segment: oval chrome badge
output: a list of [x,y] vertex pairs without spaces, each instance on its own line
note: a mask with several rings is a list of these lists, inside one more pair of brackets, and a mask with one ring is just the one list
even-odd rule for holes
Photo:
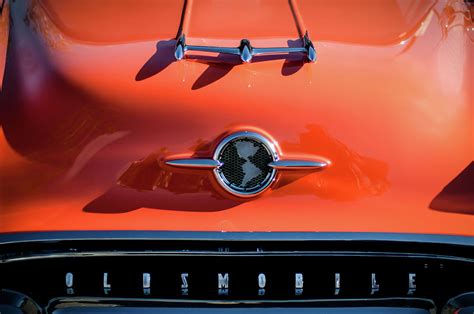
[[278,172],[299,171],[309,172],[322,170],[328,166],[330,162],[315,156],[308,156],[304,159],[293,158],[285,159],[280,159],[279,152],[273,142],[269,139],[261,134],[249,131],[240,131],[232,134],[224,138],[218,145],[213,154],[212,158],[195,158],[169,157],[165,162],[168,166],[180,168],[207,171],[212,170],[217,181],[224,190],[236,196],[250,198],[258,195],[265,191],[274,181]]

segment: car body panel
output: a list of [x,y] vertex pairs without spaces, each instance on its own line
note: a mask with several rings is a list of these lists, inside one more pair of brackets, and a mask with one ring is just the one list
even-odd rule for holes
[[[299,1],[299,7],[319,55],[317,63],[302,63],[301,56],[265,57],[246,65],[226,56],[190,55],[183,61],[175,62],[173,55],[179,23],[177,2],[166,2],[170,13],[163,14],[163,28],[152,32],[149,27],[139,24],[123,36],[113,33],[116,12],[103,18],[107,28],[75,12],[81,1],[47,1],[11,2],[12,26],[0,107],[2,130],[0,134],[0,232],[82,230],[286,231],[347,232],[381,232],[474,235],[474,212],[455,213],[434,210],[428,207],[438,193],[473,161],[472,44],[466,25],[467,10],[462,1],[405,1],[417,8],[405,12],[390,1],[384,6],[371,0],[360,6],[350,5],[350,16],[355,16],[356,29],[351,33],[345,20],[322,22],[310,14],[326,15],[324,2]],[[269,135],[277,141],[283,156],[320,156],[331,161],[331,167],[320,172],[281,176],[268,192],[252,200],[237,199],[219,190],[210,172],[184,172],[167,168],[161,160],[172,155],[208,157],[224,135],[235,131],[251,129]],[[250,1],[241,8],[223,1],[214,10],[216,15],[228,5],[239,18],[217,16],[206,25],[206,12],[211,12],[212,1],[194,1],[196,15],[190,14],[190,42],[230,46],[248,37],[256,47],[298,44],[299,39],[287,1]],[[380,16],[373,24],[362,24],[369,7]],[[399,24],[383,25],[399,16]],[[129,14],[140,21],[138,12],[131,9]],[[244,15],[246,8],[257,12],[252,16]],[[55,9],[66,14],[55,20]],[[271,18],[282,23],[270,28]],[[95,0],[85,4],[96,10]],[[240,37],[239,20],[245,22]],[[273,7],[272,16],[264,5]],[[214,22],[223,26],[215,29]]]
[[183,5],[183,1],[177,0],[159,0],[155,1],[143,0],[132,1],[124,0],[109,0],[97,2],[92,0],[76,1],[38,0],[31,4],[32,14],[36,11],[46,14],[51,23],[60,30],[62,35],[72,38],[76,41],[92,44],[110,44],[125,43],[148,40],[164,37],[174,37],[179,27]]
[[298,6],[304,20],[306,28],[312,32],[316,33],[320,41],[332,41],[368,45],[395,45],[413,36],[419,29],[435,5],[436,1],[382,1],[372,0],[350,1],[341,0],[329,1],[298,0]]

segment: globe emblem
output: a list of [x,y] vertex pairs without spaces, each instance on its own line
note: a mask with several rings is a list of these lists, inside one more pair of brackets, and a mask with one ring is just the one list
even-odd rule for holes
[[215,159],[219,161],[222,165],[214,171],[219,182],[227,191],[240,196],[252,196],[261,192],[270,185],[275,176],[276,172],[269,164],[277,158],[271,143],[260,135],[252,133],[242,133],[229,138],[222,143],[216,152]]
[[254,156],[255,154],[260,148],[253,143],[245,141],[241,141],[234,143],[236,149],[239,156],[246,161],[242,166],[242,170],[244,174],[244,177],[240,186],[242,187],[247,185],[249,181],[254,178],[261,174],[262,172],[249,158]]

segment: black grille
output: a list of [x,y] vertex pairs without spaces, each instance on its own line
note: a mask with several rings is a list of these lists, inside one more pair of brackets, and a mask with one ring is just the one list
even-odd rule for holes
[[[0,313],[2,305],[2,292],[10,290],[29,296],[42,307],[67,299],[77,305],[88,298],[99,298],[102,302],[132,302],[136,300],[153,302],[161,300],[167,306],[174,301],[177,308],[212,302],[224,307],[235,306],[242,307],[246,304],[266,306],[311,305],[313,301],[336,302],[347,300],[354,302],[385,302],[389,300],[432,300],[440,310],[451,297],[473,291],[474,253],[469,241],[449,244],[436,235],[406,235],[405,241],[347,239],[351,236],[340,236],[338,240],[316,240],[319,233],[176,233],[171,234],[147,232],[57,232],[44,235],[12,235],[0,242]],[[229,290],[222,294],[218,285],[218,274],[229,274]],[[304,275],[304,286],[300,292],[295,286],[295,273]],[[146,291],[143,283],[144,272],[151,276],[151,289]],[[263,273],[266,277],[265,291],[260,291],[258,276]],[[410,292],[409,274],[416,274],[416,289]],[[371,277],[375,273],[379,289],[373,292]],[[340,289],[336,295],[335,273],[340,274]],[[183,291],[182,273],[187,273],[188,287]],[[104,288],[104,273],[108,274],[107,281],[112,287],[108,290]],[[66,279],[68,273],[72,273],[74,279],[68,287]],[[18,236],[23,242],[8,242]],[[84,312],[93,312],[89,306]],[[158,304],[146,306],[164,306]]]
[[[246,138],[244,139],[237,139],[230,142],[222,149],[219,159],[224,165],[219,169],[222,179],[230,188],[249,192],[259,189],[267,183],[271,176],[273,169],[267,165],[273,160],[269,151],[262,143],[253,139]],[[246,145],[248,149],[245,154],[239,153],[239,145]],[[255,174],[252,178],[251,173]]]
[[[413,297],[433,300],[441,308],[449,298],[472,290],[473,260],[468,258],[399,252],[397,250],[421,248],[423,252],[430,252],[434,245],[380,243],[328,242],[319,243],[308,241],[297,242],[273,241],[250,242],[202,241],[180,241],[166,242],[137,240],[95,241],[69,241],[67,251],[61,250],[61,242],[24,246],[11,251],[0,253],[0,257],[14,259],[0,265],[0,290],[7,289],[26,294],[42,306],[46,306],[51,299],[58,297],[95,297],[140,298],[182,301],[191,300],[215,300],[223,302],[239,300],[262,301],[296,301],[307,300],[389,298]],[[229,290],[224,294],[220,294],[217,277],[219,273],[229,275]],[[295,287],[295,273],[304,274],[304,288],[299,293]],[[267,278],[264,294],[260,294],[257,277],[263,272]],[[416,290],[409,295],[408,277],[410,273],[416,274]],[[151,274],[151,291],[145,291],[143,287],[143,273]],[[335,273],[340,274],[341,282],[340,291],[335,295]],[[71,289],[66,285],[66,273],[73,273],[74,278]],[[371,276],[374,272],[380,289],[372,291]],[[182,273],[187,273],[189,287],[183,292]],[[110,290],[104,289],[104,273],[108,274],[107,281],[111,286]],[[378,247],[383,248],[383,252],[371,251]],[[457,251],[452,247],[445,247],[446,250]]]

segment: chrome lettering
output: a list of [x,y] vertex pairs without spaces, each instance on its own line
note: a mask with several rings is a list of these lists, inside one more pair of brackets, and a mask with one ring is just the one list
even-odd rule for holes
[[190,275],[187,273],[182,273],[181,276],[182,283],[181,287],[181,291],[182,295],[187,295],[189,294],[188,287],[189,289],[187,278]]
[[143,273],[143,278],[142,282],[143,286],[143,291],[144,295],[150,295],[151,291],[151,277],[150,273]]
[[373,273],[371,275],[371,295],[372,295],[379,291],[380,287],[378,283],[377,284],[376,275],[377,274]]
[[218,291],[219,295],[228,295],[229,281],[229,275],[230,274],[226,273],[223,275],[220,273],[218,273]]
[[259,288],[265,288],[266,284],[266,278],[265,274],[261,273],[258,276],[258,282]]
[[73,283],[73,273],[69,272],[67,272],[65,278],[65,283],[67,288],[66,291],[67,294],[74,294]]
[[262,296],[265,295],[266,278],[265,274],[261,273],[258,276],[258,284],[259,288],[258,295]]
[[218,288],[221,289],[227,289],[229,286],[229,277],[228,273],[225,273],[223,276],[220,272],[218,275]]
[[68,272],[65,277],[66,287],[71,288],[73,287],[73,274],[69,272]]
[[302,287],[303,289],[303,283],[304,285],[303,278],[303,274],[301,273],[296,273],[295,276],[295,288],[301,289]]
[[150,288],[151,286],[151,277],[150,273],[143,273],[143,288]]
[[188,283],[187,281],[188,273],[182,273],[181,275],[182,283],[181,287],[182,289],[187,288],[188,288]]
[[110,292],[111,288],[111,284],[109,283],[108,282],[108,273],[104,273],[103,276],[103,284],[104,294],[108,294]]
[[409,273],[408,276],[408,293],[409,295],[413,294],[416,290],[416,274],[414,273]]
[[340,290],[340,273],[335,273],[335,290],[334,294],[337,295],[339,294]]
[[303,274],[301,273],[295,273],[295,295],[301,295],[303,292],[303,285],[304,283],[303,278]]

